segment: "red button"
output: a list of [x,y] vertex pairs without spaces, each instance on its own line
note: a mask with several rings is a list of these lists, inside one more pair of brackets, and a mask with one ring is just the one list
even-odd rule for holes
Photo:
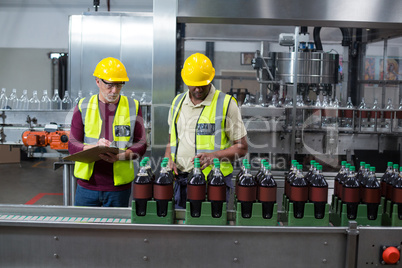
[[382,256],[385,263],[388,264],[393,264],[397,263],[400,258],[400,253],[398,249],[394,247],[391,246],[391,247],[386,248],[383,252]]

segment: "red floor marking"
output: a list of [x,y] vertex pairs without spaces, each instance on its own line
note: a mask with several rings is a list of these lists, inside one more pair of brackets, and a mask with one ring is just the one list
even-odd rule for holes
[[27,205],[32,205],[34,204],[43,197],[47,195],[63,195],[63,193],[41,193],[37,195],[33,198],[24,204]]

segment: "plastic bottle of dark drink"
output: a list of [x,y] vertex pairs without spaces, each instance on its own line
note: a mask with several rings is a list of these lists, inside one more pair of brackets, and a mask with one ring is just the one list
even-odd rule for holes
[[367,182],[370,172],[370,166],[371,168],[370,164],[365,164],[365,166],[364,170],[360,179],[360,183],[361,187],[365,187],[364,186]]
[[[238,185],[240,177],[241,177],[244,172],[245,168],[245,164],[246,165],[248,164],[248,160],[244,158],[242,161],[242,164],[241,169],[237,175],[236,176],[235,182],[236,186]],[[237,186],[235,189],[235,193],[237,196]]]
[[163,162],[166,162],[166,169],[168,173],[168,174],[172,181],[174,181],[174,177],[175,177],[173,172],[171,168],[169,166],[169,159],[168,157],[164,157]]
[[388,178],[392,175],[393,167],[393,162],[388,162],[387,164],[387,168],[383,175],[381,179],[380,185],[381,189],[381,195],[382,197],[386,197],[386,187]]
[[266,163],[268,162],[264,159],[261,160],[260,168],[256,174],[255,177],[255,179],[258,185],[259,182],[259,180],[265,173],[265,163]]
[[361,161],[360,164],[359,170],[356,173],[356,178],[360,184],[361,182],[361,181],[365,168],[365,162]]
[[173,195],[173,180],[169,175],[168,171],[167,170],[167,163],[166,161],[162,161],[161,166],[161,170],[159,176],[155,181],[153,185],[153,192],[154,200],[156,201],[157,209],[157,215],[160,217],[164,217],[167,215],[168,207],[168,201],[172,201]]
[[194,167],[193,171],[190,175],[188,180],[187,189],[187,199],[190,204],[190,212],[192,217],[201,217],[201,208],[202,204],[205,200],[206,190],[206,183],[204,174],[201,172],[199,159],[195,157],[194,162]]
[[309,189],[308,188],[308,183],[306,179],[304,177],[302,171],[302,165],[298,165],[297,168],[296,174],[294,178],[290,183],[290,200],[293,204],[294,212],[294,217],[297,218],[303,218],[304,214],[304,208],[305,204],[308,200]]
[[257,197],[257,199],[261,204],[262,202],[262,212],[263,218],[268,219],[272,219],[274,205],[276,202],[277,184],[272,175],[271,171],[271,167],[272,166],[267,163],[265,163],[265,171],[260,178],[258,187],[259,189]]
[[297,160],[292,160],[292,162],[290,170],[288,174],[285,178],[285,185],[284,190],[285,194],[287,197],[288,199],[290,196],[290,184],[293,179],[294,179],[297,169],[297,164],[298,166]]
[[343,188],[344,184],[348,177],[349,171],[350,173],[350,166],[351,166],[348,162],[345,166],[345,171],[341,177],[339,181],[339,189],[338,194],[339,192],[339,197],[342,201],[343,195]]
[[226,200],[226,185],[224,180],[223,175],[220,170],[220,163],[217,158],[214,162],[214,167],[211,171],[212,175],[208,181],[208,185],[207,192],[208,199],[211,203],[211,212],[213,218],[220,218],[222,215],[222,210],[223,204]]
[[[392,198],[392,192],[394,181],[398,178],[399,174],[398,170],[399,166],[398,164],[393,164],[393,168],[392,173],[388,178],[386,182],[386,203],[389,199],[390,202]],[[392,207],[391,208],[392,210]]]
[[155,175],[152,170],[150,163],[150,161],[149,157],[144,157],[145,167],[147,172],[151,178],[152,182],[156,181],[155,180]]
[[315,160],[311,160],[310,162],[310,166],[309,170],[305,176],[305,178],[310,184],[310,181],[314,173],[315,167],[315,165],[313,165],[317,162]]
[[375,167],[370,167],[370,170],[368,174],[366,182],[363,184],[362,193],[362,202],[363,204],[367,204],[367,216],[369,220],[375,220],[377,217],[378,211],[378,207],[381,201],[381,192],[380,185],[376,177],[375,172]]
[[360,185],[356,178],[355,170],[355,166],[350,166],[346,181],[343,183],[342,194],[342,204],[346,204],[347,210],[347,218],[351,220],[356,219],[357,215],[357,210],[360,200]]
[[323,173],[322,172],[322,165],[317,165],[317,169],[315,173],[311,178],[310,184],[309,187],[309,202],[314,203],[314,214],[316,219],[320,219],[324,218],[325,214],[325,209],[328,199],[328,184],[324,177]]
[[241,204],[241,209],[242,217],[245,218],[250,218],[252,214],[252,207],[256,200],[257,186],[255,180],[252,175],[250,171],[250,164],[246,164],[244,172],[239,179],[239,182],[236,187],[237,189],[237,199]]
[[134,180],[133,185],[133,198],[135,201],[136,208],[136,212],[137,216],[146,216],[147,201],[152,199],[152,182],[151,178],[147,172],[146,169],[145,165],[146,165],[144,161],[140,161],[140,169],[137,175]]
[[402,167],[400,167],[400,172],[394,183],[392,190],[392,200],[391,205],[392,203],[391,209],[395,203],[397,206],[397,211],[399,220],[402,220]]
[[340,184],[340,180],[343,175],[345,172],[345,166],[347,163],[346,161],[342,161],[341,163],[341,167],[337,175],[335,176],[334,181],[334,195],[337,197],[339,197]]

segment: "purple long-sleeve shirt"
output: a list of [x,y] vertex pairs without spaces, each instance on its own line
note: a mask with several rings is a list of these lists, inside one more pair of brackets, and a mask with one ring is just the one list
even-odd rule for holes
[[[77,182],[80,186],[91,190],[102,191],[119,191],[129,189],[132,184],[128,184],[119,186],[114,186],[113,173],[113,164],[102,160],[99,160],[95,162],[93,173],[89,181],[78,179]],[[68,149],[70,154],[73,154],[82,151],[84,146],[83,142],[84,138],[84,126],[78,106],[76,106],[73,114],[70,132],[69,144]],[[143,123],[142,112],[139,108],[135,124],[133,144],[129,149],[135,154],[134,159],[144,155],[147,147],[146,140],[146,132]],[[115,113],[118,104],[106,104],[100,101],[99,102],[99,108],[101,117],[103,121],[102,124],[102,129],[100,138],[104,138],[110,141],[113,141],[113,130],[112,126]]]

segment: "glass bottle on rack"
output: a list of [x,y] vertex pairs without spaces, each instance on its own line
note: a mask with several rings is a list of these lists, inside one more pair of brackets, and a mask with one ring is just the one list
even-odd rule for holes
[[385,112],[384,110],[384,128],[389,129],[391,126],[391,121],[393,113],[393,111],[390,111],[394,109],[393,104],[391,99],[389,98],[387,103],[386,110]]
[[14,87],[14,89],[12,89],[12,93],[10,95],[8,99],[8,105],[10,109],[17,109],[18,107],[18,102],[17,91]]
[[352,126],[353,115],[353,111],[354,107],[352,102],[350,97],[349,96],[347,101],[346,108],[348,109],[344,110],[343,119],[343,127],[351,128]]
[[363,97],[360,104],[358,108],[358,114],[360,121],[361,127],[364,128],[368,127],[368,110],[369,108],[365,102],[365,101],[364,97]]
[[62,108],[62,103],[61,98],[60,98],[58,89],[54,89],[54,94],[52,98],[52,110],[61,110]]
[[72,108],[73,102],[69,95],[69,92],[67,91],[65,91],[64,96],[62,102],[62,110],[70,110]]
[[6,95],[6,88],[2,88],[0,98],[0,110],[4,110],[7,109],[8,101],[8,97]]
[[78,91],[78,95],[77,97],[74,101],[73,105],[75,108],[76,104],[77,106],[78,104],[81,98],[82,100],[83,96],[82,90],[80,90]]
[[41,110],[41,103],[37,95],[37,91],[35,90],[34,89],[33,94],[32,98],[29,101],[29,109],[32,110]]
[[334,124],[339,127],[340,125],[341,127],[341,123],[342,115],[341,110],[339,110],[340,104],[340,102],[336,96],[334,99],[333,106],[335,110],[336,116]]
[[317,95],[316,102],[315,100],[314,107],[312,113],[312,124],[313,128],[318,128],[320,127],[322,123],[321,122],[321,117],[322,109],[321,111],[322,103],[320,99],[320,95]]
[[23,93],[20,98],[19,97],[17,109],[22,110],[28,110],[29,106],[29,101],[27,93],[27,90],[25,89],[24,88]]
[[373,106],[371,110],[369,123],[369,127],[373,128],[374,129],[377,124],[377,128],[381,127],[380,124],[380,112],[377,110],[379,110],[378,101],[377,99],[374,99]]
[[48,92],[47,90],[43,90],[43,92],[41,100],[41,109],[44,110],[52,110],[52,102],[48,96]]

